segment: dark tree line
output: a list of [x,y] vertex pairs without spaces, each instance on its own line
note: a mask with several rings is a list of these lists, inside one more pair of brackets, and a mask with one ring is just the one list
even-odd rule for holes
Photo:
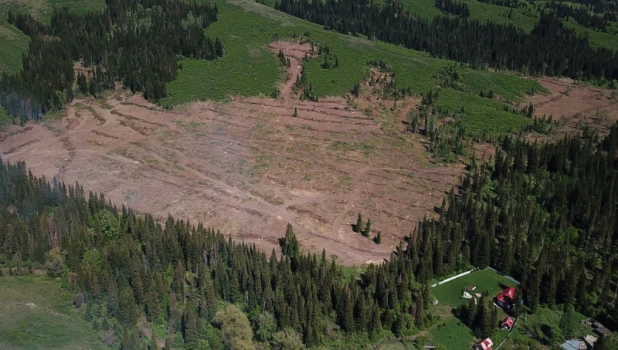
[[462,18],[468,18],[470,14],[469,8],[464,2],[455,0],[435,0],[435,7],[439,9],[444,12],[452,14],[458,16]]
[[491,4],[505,7],[514,8],[524,7],[528,6],[528,2],[525,0],[478,0],[479,2]]
[[599,13],[591,12],[589,8],[585,6],[574,7],[572,4],[565,3],[557,1],[550,1],[545,4],[545,8],[553,11],[556,16],[562,19],[572,18],[579,24],[586,27],[603,31],[607,31],[607,27],[611,21],[616,21],[616,14],[613,12],[605,12]]
[[596,13],[602,14],[609,12],[614,12],[618,11],[618,2],[611,0],[563,0],[559,2],[568,2],[581,4],[589,7]]
[[53,11],[50,25],[44,25],[30,15],[9,12],[8,21],[31,38],[28,52],[23,58],[23,70],[16,74],[3,73],[0,77],[0,102],[10,114],[23,120],[38,119],[40,115],[60,108],[74,97],[73,85],[76,79],[73,69],[74,62],[81,60],[86,67],[91,67],[92,72],[85,88],[83,79],[78,81],[80,90],[96,96],[101,90],[113,87],[114,81],[120,81],[133,91],[143,92],[146,98],[155,101],[166,96],[165,83],[176,78],[178,69],[178,56],[191,57],[199,59],[213,59],[223,55],[223,47],[218,38],[214,40],[204,35],[204,29],[217,20],[217,7],[195,2],[182,2],[167,0],[106,0],[107,8],[101,12],[91,12],[81,16],[66,8]]
[[414,17],[397,2],[388,2],[382,6],[366,0],[359,1],[345,0],[312,1],[304,0],[280,0],[275,5],[276,9],[300,18],[323,25],[325,29],[338,31],[345,34],[362,35],[421,51],[426,51],[435,56],[451,59],[480,67],[486,64],[499,69],[521,70],[533,74],[568,76],[577,79],[606,79],[610,80],[618,78],[618,54],[608,49],[591,47],[587,38],[578,36],[574,30],[565,27],[554,14],[542,14],[539,21],[530,34],[512,25],[504,25],[491,22],[482,23],[451,16],[438,16],[432,20],[425,20]]

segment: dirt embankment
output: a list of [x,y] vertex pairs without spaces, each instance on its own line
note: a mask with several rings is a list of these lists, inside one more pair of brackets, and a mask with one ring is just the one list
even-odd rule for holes
[[[29,123],[26,127],[12,126],[0,133],[0,156],[7,161],[25,161],[35,174],[51,178],[56,176],[67,183],[78,181],[88,190],[103,193],[116,204],[127,204],[139,212],[150,212],[163,222],[168,214],[219,229],[268,252],[278,248],[278,238],[283,236],[288,222],[292,224],[303,248],[318,253],[325,249],[328,255],[336,255],[341,262],[359,264],[387,259],[402,237],[410,233],[424,216],[433,214],[434,206],[439,206],[446,191],[458,182],[463,166],[441,167],[430,164],[417,136],[403,133],[402,118],[415,103],[412,99],[398,102],[398,109],[386,111],[392,105],[366,96],[353,102],[340,98],[324,98],[317,102],[301,101],[293,96],[291,88],[300,70],[300,61],[311,47],[295,43],[277,42],[270,46],[272,50],[282,50],[291,60],[288,79],[283,85],[280,99],[260,98],[236,98],[231,103],[197,102],[167,111],[118,89],[105,99],[76,101],[66,108],[66,118],[37,124]],[[379,246],[351,230],[359,212],[372,221],[372,236],[381,230],[384,241]]]

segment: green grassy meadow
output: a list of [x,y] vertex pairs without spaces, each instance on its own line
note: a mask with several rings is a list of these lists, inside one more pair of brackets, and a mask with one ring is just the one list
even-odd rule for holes
[[[417,95],[438,88],[436,74],[455,62],[431,57],[424,53],[380,42],[323,30],[320,26],[283,14],[270,7],[246,0],[215,0],[220,12],[219,20],[206,30],[206,34],[221,39],[225,47],[225,56],[215,61],[206,61],[186,59],[181,61],[182,68],[177,79],[167,84],[168,97],[161,104],[172,106],[193,101],[210,99],[221,100],[233,96],[270,95],[286,75],[274,54],[267,51],[266,47],[271,41],[303,36],[317,43],[329,46],[332,56],[337,55],[340,67],[327,69],[321,68],[322,58],[315,58],[305,64],[305,72],[308,82],[319,97],[336,96],[351,90],[355,83],[367,78],[369,71],[368,61],[383,60],[391,66],[396,78],[398,87],[409,88]],[[463,93],[446,87],[437,105],[459,111],[463,106],[467,115],[463,121],[472,129],[487,128],[489,119],[491,129],[500,132],[517,129],[530,121],[526,118],[504,110],[503,103],[477,96],[481,90],[492,90],[504,100],[515,102],[531,91],[543,91],[542,87],[534,80],[508,73],[480,71],[462,67],[459,70],[465,89]]]
[[[519,319],[518,325],[514,330],[509,338],[507,345],[510,343],[524,343],[528,342],[531,334],[538,336],[536,340],[544,344],[550,344],[552,341],[548,335],[546,330],[548,326],[555,329],[559,324],[562,316],[562,312],[543,307],[538,309],[536,313],[523,316]],[[589,334],[593,334],[592,329],[581,324],[575,331],[574,337],[583,337]],[[584,320],[590,318],[588,317],[576,312],[576,318],[579,323]]]
[[454,307],[466,304],[470,301],[461,297],[462,293],[467,285],[477,286],[473,293],[480,293],[489,292],[490,297],[494,296],[503,289],[499,285],[512,286],[516,285],[512,281],[488,269],[473,272],[469,274],[431,289],[432,293],[438,300],[440,304],[445,304]]
[[100,342],[97,332],[93,329],[91,324],[85,321],[81,315],[72,305],[74,293],[63,290],[60,285],[60,281],[38,276],[14,277],[0,277],[0,343],[0,348],[8,350],[17,349],[108,349]]
[[453,317],[443,322],[440,323],[429,330],[429,337],[436,346],[441,345],[446,349],[468,349],[474,343],[474,338],[469,328],[462,323],[457,318]]

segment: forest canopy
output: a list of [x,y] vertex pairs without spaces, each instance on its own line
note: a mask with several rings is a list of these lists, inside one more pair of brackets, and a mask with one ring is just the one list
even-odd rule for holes
[[[22,120],[39,119],[41,115],[61,108],[74,98],[74,84],[77,80],[79,94],[97,96],[101,91],[113,87],[115,82],[119,81],[133,92],[143,92],[146,99],[156,101],[167,95],[165,83],[175,79],[177,75],[179,56],[211,60],[224,54],[223,46],[218,38],[214,39],[204,36],[204,30],[217,19],[217,7],[200,2],[161,0],[106,0],[106,9],[101,12],[90,12],[82,16],[66,8],[54,10],[49,26],[44,24],[28,14],[8,12],[8,21],[30,37],[29,51],[23,58],[23,70],[15,74],[3,73],[0,77],[0,104],[12,116]],[[76,77],[73,67],[78,60],[89,68],[90,74],[79,73]]]
[[333,30],[345,34],[360,35],[432,54],[433,56],[450,59],[480,68],[486,65],[496,68],[523,72],[527,74],[570,77],[575,79],[606,80],[618,79],[618,53],[606,48],[593,48],[586,37],[581,37],[573,29],[567,28],[553,12],[542,12],[539,21],[529,34],[513,25],[505,25],[492,22],[483,23],[466,19],[467,8],[457,2],[448,1],[436,3],[442,9],[460,16],[437,16],[432,20],[420,19],[405,9],[400,2],[389,1],[382,6],[368,0],[334,0],[320,1],[298,0],[278,0],[274,6],[278,10],[321,25],[328,30]]

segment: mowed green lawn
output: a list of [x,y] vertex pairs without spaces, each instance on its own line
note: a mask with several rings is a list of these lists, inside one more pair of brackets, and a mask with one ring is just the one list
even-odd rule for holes
[[92,325],[84,320],[82,314],[71,305],[75,294],[62,289],[59,281],[40,276],[14,277],[0,277],[0,349],[6,350],[19,349],[107,349],[100,341],[97,332],[93,329]]
[[455,307],[469,303],[469,299],[462,298],[462,294],[466,286],[471,285],[477,287],[472,293],[482,293],[487,291],[492,298],[503,289],[500,285],[507,286],[515,286],[516,284],[512,281],[488,269],[473,272],[469,274],[431,289],[434,296],[438,299],[439,303]]

